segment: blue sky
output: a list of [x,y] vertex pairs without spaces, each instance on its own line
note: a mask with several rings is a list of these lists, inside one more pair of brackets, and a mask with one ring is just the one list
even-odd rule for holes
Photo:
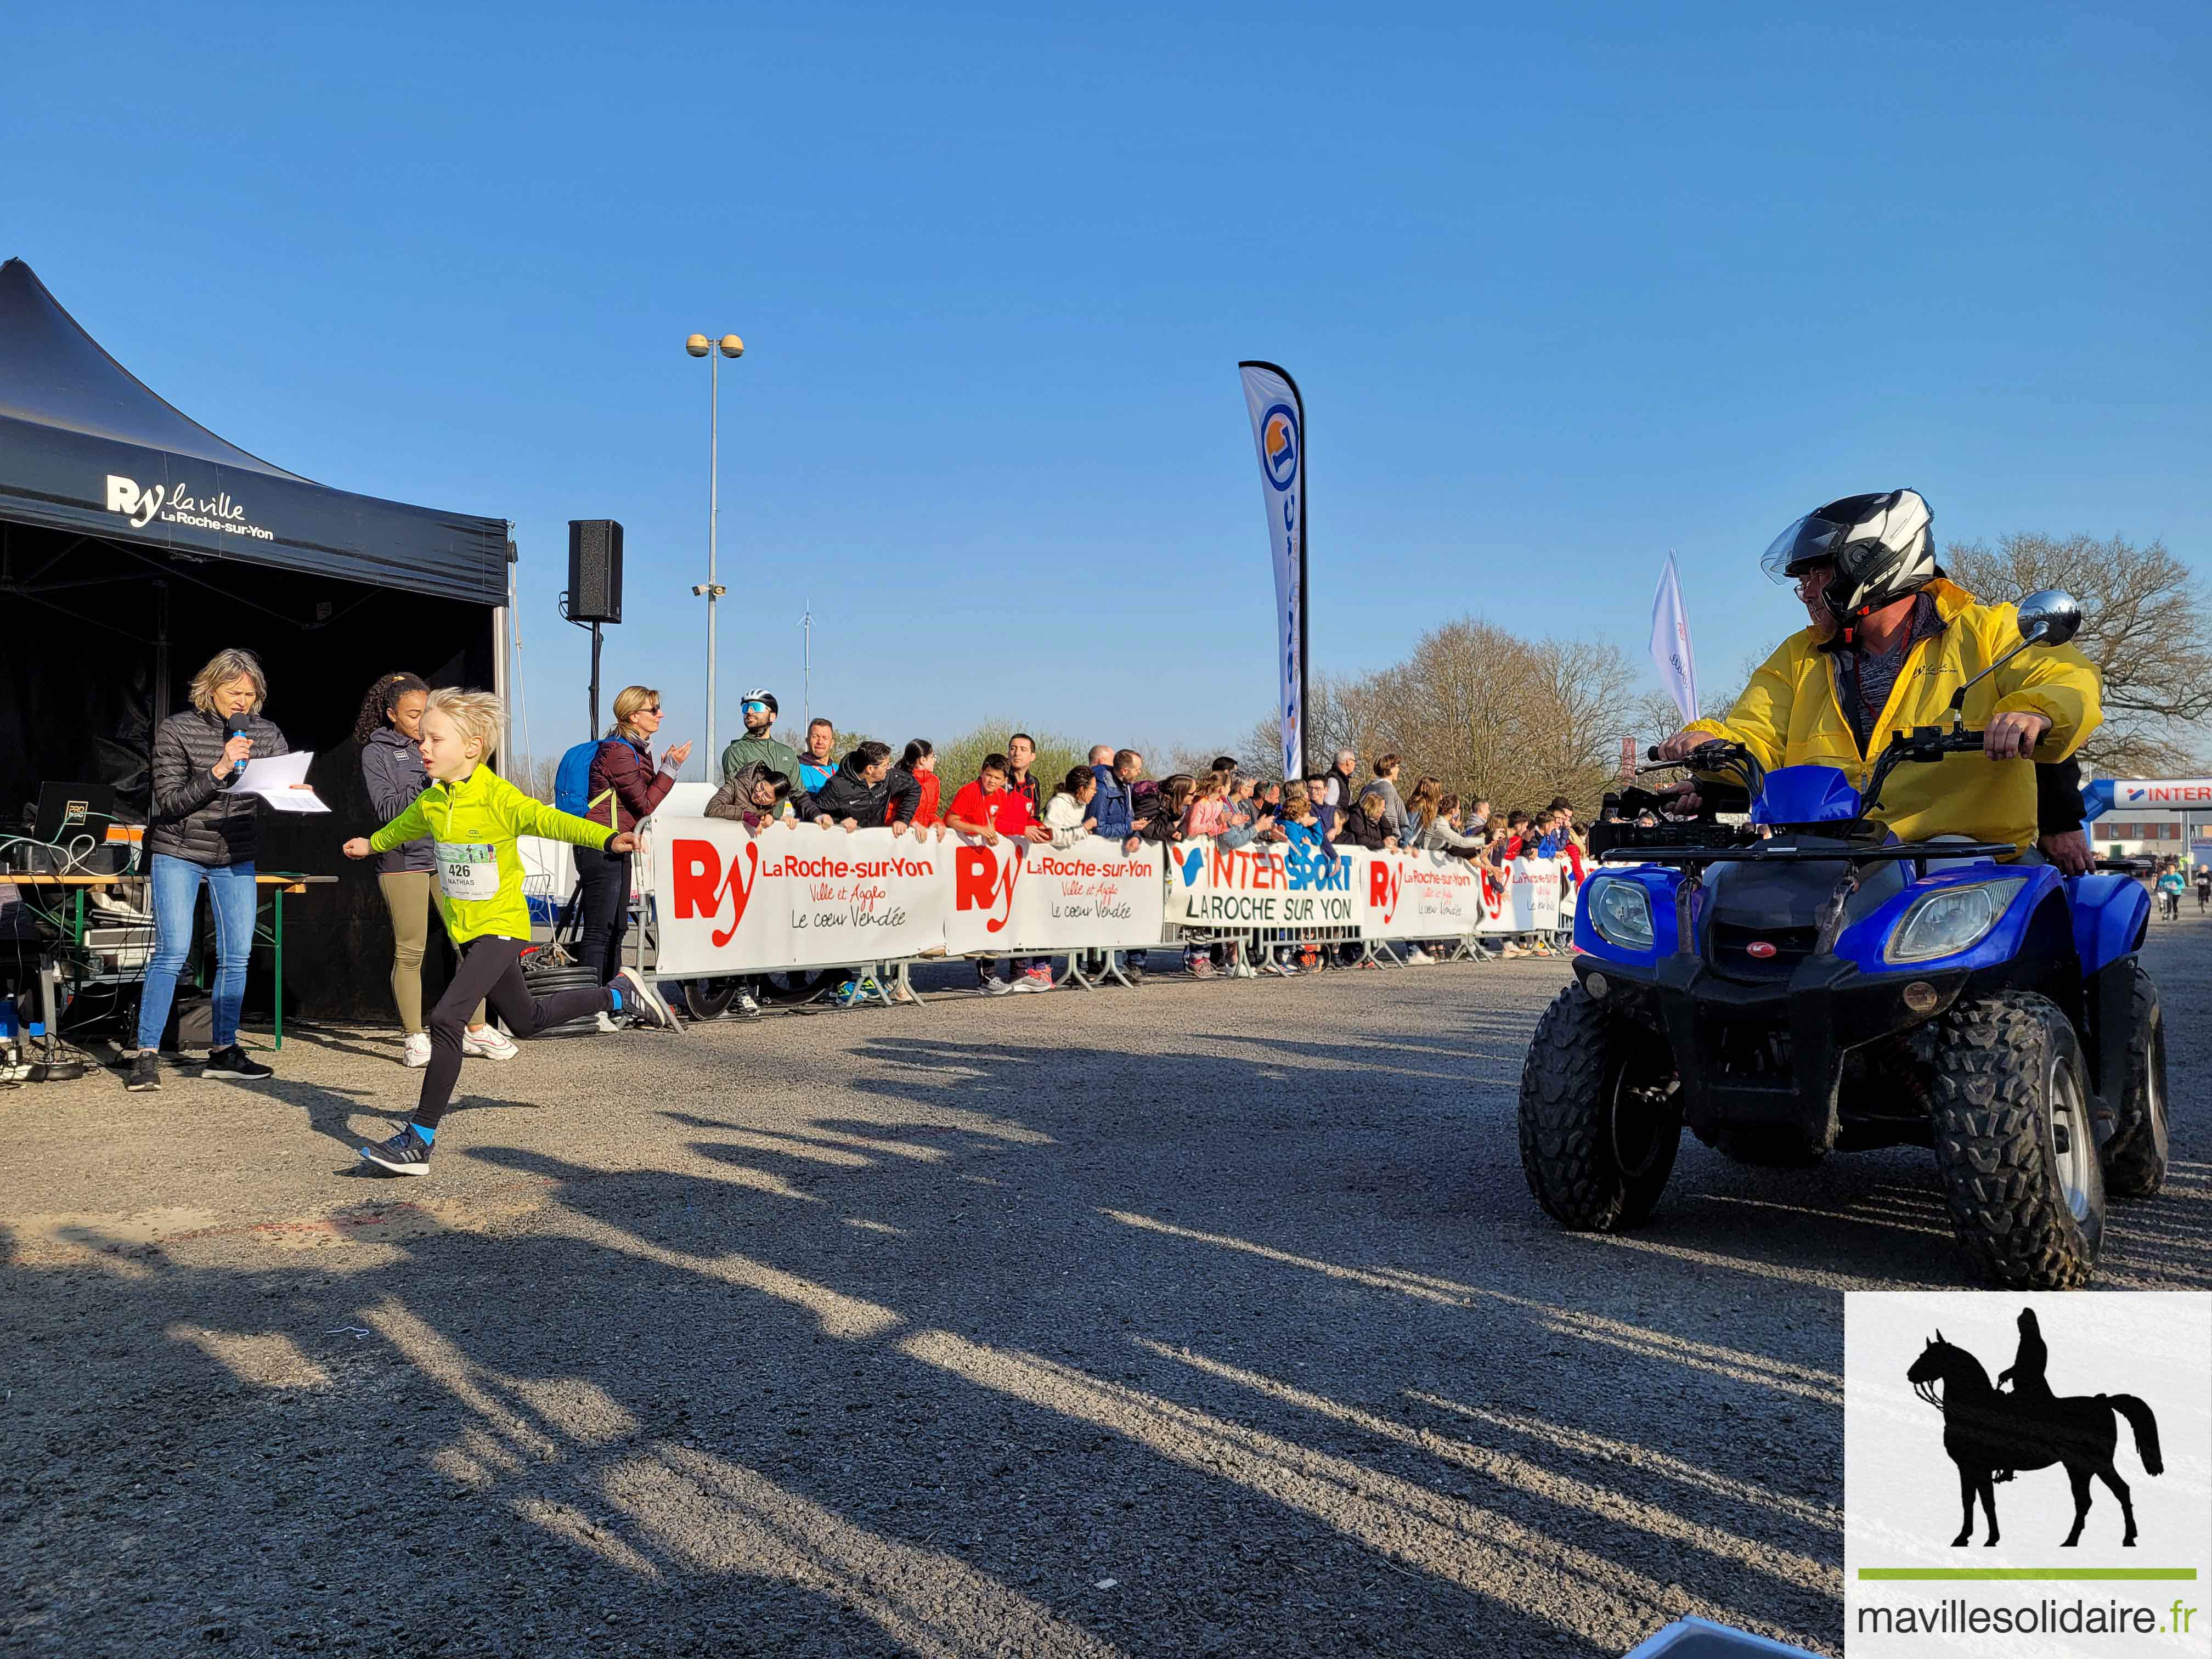
[[149,384],[233,442],[338,486],[517,521],[532,739],[541,752],[583,735],[584,636],[555,619],[570,517],[616,516],[628,531],[627,623],[609,633],[607,679],[660,685],[676,738],[701,731],[708,392],[684,335],[736,330],[750,349],[723,377],[721,732],[755,682],[799,705],[799,614],[812,605],[816,708],[897,739],[1002,714],[1091,740],[1210,744],[1241,735],[1270,705],[1272,605],[1256,468],[1234,367],[1245,356],[1284,362],[1307,393],[1314,665],[1354,672],[1393,660],[1424,627],[1470,611],[1516,631],[1607,636],[1641,659],[1658,562],[1677,548],[1705,677],[1717,683],[1792,617],[1755,558],[1785,521],[1832,495],[1910,483],[1929,495],[1945,538],[2033,530],[2160,538],[2200,568],[2209,550],[2212,8],[2012,4],[1813,7],[582,7],[18,9],[0,72],[0,254],[23,255],[90,331]]

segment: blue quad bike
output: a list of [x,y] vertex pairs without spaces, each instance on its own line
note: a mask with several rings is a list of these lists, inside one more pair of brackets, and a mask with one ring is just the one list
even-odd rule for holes
[[[1541,1207],[1571,1230],[1626,1231],[1648,1218],[1670,1176],[1683,1127],[1740,1162],[1808,1165],[1830,1153],[1915,1144],[1932,1149],[1958,1241],[1991,1279],[2017,1289],[2061,1289],[2087,1283],[2100,1249],[2107,1195],[2148,1198],[2163,1185],[2168,1160],[2165,1040],[2156,988],[2137,960],[2150,908],[2142,884],[2118,873],[2063,878],[2048,866],[1997,862],[2014,848],[1949,838],[1905,845],[1868,817],[1898,765],[1981,765],[1982,733],[1963,729],[1964,687],[1952,700],[1952,725],[1900,734],[1877,762],[1864,800],[1837,769],[1801,765],[1766,772],[1740,746],[1707,745],[1687,765],[1738,786],[1752,807],[1746,827],[1719,822],[1715,802],[1730,786],[1700,785],[1702,817],[1640,827],[1633,821],[1666,798],[1633,787],[1590,837],[1601,866],[1584,885],[1575,923],[1575,978],[1540,1018],[1522,1075],[1518,1135],[1525,1175]],[[1984,674],[2029,646],[2063,644],[2080,624],[2072,600],[2057,592],[2033,595],[2021,606],[2021,642]]]

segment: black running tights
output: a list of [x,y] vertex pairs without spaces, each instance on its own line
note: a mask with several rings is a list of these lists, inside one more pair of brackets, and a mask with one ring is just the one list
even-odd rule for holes
[[607,988],[589,987],[558,993],[542,1000],[532,996],[519,964],[524,942],[509,938],[486,935],[462,945],[459,968],[427,1019],[432,1049],[414,1122],[434,1130],[449,1106],[463,1060],[462,1042],[467,1019],[481,1000],[506,1024],[514,1037],[526,1039],[586,1014],[611,1011],[614,1002]]

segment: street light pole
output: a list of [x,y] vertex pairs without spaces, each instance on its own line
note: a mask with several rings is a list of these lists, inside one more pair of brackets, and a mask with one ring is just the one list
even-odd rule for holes
[[694,333],[687,339],[686,351],[694,357],[708,356],[710,363],[710,472],[708,580],[693,587],[694,595],[702,595],[708,599],[707,666],[702,774],[711,781],[715,763],[714,726],[717,695],[716,650],[717,641],[717,602],[727,591],[718,580],[719,453],[719,362],[721,357],[737,358],[742,356],[744,344],[736,334],[727,334],[712,343],[704,334]]

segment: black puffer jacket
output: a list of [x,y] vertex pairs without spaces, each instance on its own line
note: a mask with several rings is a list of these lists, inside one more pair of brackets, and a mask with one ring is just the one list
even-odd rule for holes
[[[386,726],[374,732],[362,747],[361,762],[363,781],[380,824],[396,819],[429,785],[418,744],[395,728]],[[379,855],[376,867],[380,873],[416,872],[429,873],[435,869],[432,837],[423,836]]]
[[[255,817],[258,797],[230,794],[231,774],[219,783],[211,772],[222,757],[227,739],[224,720],[194,708],[168,717],[156,728],[150,752],[151,804],[144,847],[149,855],[163,854],[214,867],[253,860],[257,845]],[[249,715],[243,720],[243,734],[252,739],[252,758],[269,758],[289,752],[282,731],[264,718]]]
[[813,812],[840,822],[850,817],[864,828],[886,824],[886,807],[896,806],[892,818],[900,823],[908,823],[918,802],[919,788],[910,775],[893,768],[883,781],[872,785],[866,781],[854,755],[848,755],[812,799]]

